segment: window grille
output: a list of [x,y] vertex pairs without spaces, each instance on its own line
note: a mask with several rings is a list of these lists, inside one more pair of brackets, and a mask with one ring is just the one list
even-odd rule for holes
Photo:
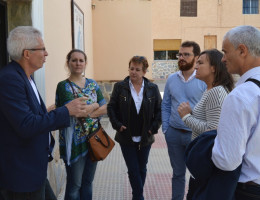
[[180,14],[181,18],[182,16],[191,17],[196,17],[197,15],[197,0],[181,0]]
[[243,0],[243,14],[259,14],[259,0]]

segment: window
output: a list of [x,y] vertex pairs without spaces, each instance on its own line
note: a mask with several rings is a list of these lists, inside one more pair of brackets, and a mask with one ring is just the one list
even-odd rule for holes
[[186,17],[184,16],[189,17],[196,17],[197,15],[197,0],[181,0],[180,12],[180,16],[183,17],[183,16]]
[[166,60],[166,51],[154,51],[154,60]]
[[181,40],[179,39],[156,39],[153,41],[154,59],[155,60],[175,60],[177,59],[176,55],[178,52],[179,48],[181,44]]
[[243,0],[243,14],[259,14],[259,0]]
[[178,50],[168,50],[170,51],[164,50],[166,51],[154,51],[154,60],[175,60],[177,59],[176,54],[178,54]]

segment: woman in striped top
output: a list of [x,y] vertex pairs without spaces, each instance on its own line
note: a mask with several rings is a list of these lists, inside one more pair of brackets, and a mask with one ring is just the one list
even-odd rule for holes
[[[202,133],[208,130],[217,129],[218,124],[221,110],[222,103],[229,92],[233,89],[234,85],[232,76],[228,72],[224,63],[221,62],[223,55],[221,52],[215,49],[207,50],[202,52],[199,57],[196,64],[195,68],[197,71],[195,77],[203,81],[207,84],[207,89],[204,93],[201,99],[194,108],[192,111],[190,107],[189,102],[182,102],[178,108],[179,115],[187,126],[192,129],[192,139],[193,139]],[[187,196],[187,200],[191,200],[195,191],[198,186],[194,178],[190,178],[189,189]]]
[[232,76],[228,72],[224,63],[221,62],[223,55],[221,52],[215,49],[207,50],[202,52],[199,57],[196,64],[195,68],[197,71],[195,77],[203,81],[207,84],[207,89],[204,93],[201,99],[194,108],[192,111],[189,105],[189,102],[182,102],[178,108],[179,115],[187,126],[192,129],[192,140],[196,137],[207,130],[217,129],[218,124],[221,110],[222,103],[229,92],[233,89],[234,85]]

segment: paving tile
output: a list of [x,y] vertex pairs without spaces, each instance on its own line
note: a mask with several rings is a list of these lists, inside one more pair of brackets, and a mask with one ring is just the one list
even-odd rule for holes
[[[132,192],[128,177],[127,170],[121,151],[119,144],[116,143],[115,147],[105,160],[99,162],[97,168],[93,185],[93,200],[132,200]],[[172,171],[167,150],[167,146],[161,128],[158,134],[155,135],[155,142],[152,146],[149,157],[147,168],[147,173],[146,182],[144,188],[144,194],[145,200],[171,200],[171,185]],[[58,140],[58,132],[55,132],[56,145],[54,151],[54,161],[49,164],[48,177],[56,195],[59,200],[63,200],[64,198],[66,182],[66,170],[63,161],[59,159]],[[114,138],[115,132],[112,128],[107,116],[102,118],[101,123],[104,128],[111,137]],[[153,81],[160,86],[159,87],[162,97],[165,83],[165,79],[164,81]],[[188,170],[186,176],[186,180],[190,179]],[[187,187],[188,183],[187,182],[185,191],[187,192]]]
[[[93,200],[131,200],[132,196],[131,187],[128,178],[127,170],[121,151],[120,147],[117,142],[114,148],[107,158],[103,161],[99,162],[96,173],[93,186]],[[147,167],[147,173],[146,182],[144,188],[144,194],[145,200],[171,200],[171,186],[172,168],[171,168],[165,140],[160,128],[158,135],[157,133],[155,136],[155,142],[152,146]],[[114,139],[115,132],[112,128],[110,123],[108,123],[108,118],[104,118],[101,122],[108,134]],[[187,174],[187,179],[190,174]],[[186,190],[187,192],[187,185]]]
[[[105,160],[98,163],[98,165],[93,185],[93,200],[131,200],[132,196],[132,192],[128,177],[127,170],[121,151],[119,144],[116,143],[115,147]],[[172,168],[171,168],[165,140],[160,128],[158,135],[157,133],[155,136],[155,142],[152,146],[149,157],[147,168],[147,173],[146,182],[144,188],[144,194],[145,200],[171,200],[171,186]],[[59,159],[58,140],[58,131],[55,134],[56,143],[54,151],[54,160],[49,164],[48,177],[58,200],[63,200],[64,198],[66,183],[66,170],[63,161]],[[111,137],[114,138],[115,132],[112,128],[107,117],[104,117],[101,122],[104,128]],[[186,178],[188,181],[189,177],[189,173],[187,173]],[[186,190],[187,192],[187,185]]]

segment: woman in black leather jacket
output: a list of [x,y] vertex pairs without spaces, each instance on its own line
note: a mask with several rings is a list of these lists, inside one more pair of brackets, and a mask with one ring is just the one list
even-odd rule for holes
[[115,139],[120,145],[128,170],[129,178],[132,189],[133,200],[140,200],[144,199],[143,194],[143,187],[145,182],[149,152],[150,152],[151,146],[154,141],[154,134],[156,134],[161,124],[161,97],[157,85],[151,82],[144,77],[145,74],[149,65],[146,58],[142,56],[134,56],[129,63],[129,76],[122,81],[115,84],[110,101],[107,107],[108,115],[113,128],[117,131]]

